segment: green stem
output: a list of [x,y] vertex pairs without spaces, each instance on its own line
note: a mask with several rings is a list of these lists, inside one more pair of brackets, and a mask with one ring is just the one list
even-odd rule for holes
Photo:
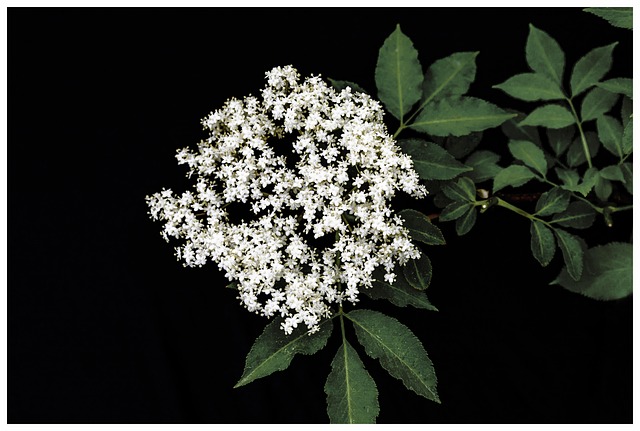
[[584,152],[589,168],[591,168],[592,164],[590,152],[587,143],[586,138],[582,126],[581,122],[577,114],[577,112],[572,102],[571,98],[565,98],[568,103],[570,107],[575,121],[578,127]]
[[340,319],[341,330],[343,342],[346,338],[346,336],[344,322],[344,317],[343,319],[344,314],[342,306],[340,306],[338,312]]
[[393,138],[394,140],[405,127],[404,124],[403,125],[401,121],[401,123],[399,127],[396,131],[393,136]]
[[[495,196],[494,199],[497,199],[495,205],[502,207],[518,214],[530,220],[534,221],[538,221],[549,227],[553,229],[553,227],[550,223],[535,216]],[[476,204],[484,207],[489,204],[489,200],[484,201],[478,201]]]
[[633,205],[625,205],[627,206],[617,207],[610,207],[611,211],[614,212],[624,211],[633,209]]

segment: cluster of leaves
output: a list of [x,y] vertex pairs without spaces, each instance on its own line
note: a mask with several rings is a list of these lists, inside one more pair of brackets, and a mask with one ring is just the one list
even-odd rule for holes
[[[456,230],[461,236],[469,231],[475,221],[474,206],[480,206],[480,212],[496,204],[530,219],[531,249],[534,258],[544,267],[550,263],[559,247],[565,266],[553,283],[595,299],[608,300],[629,296],[632,291],[632,244],[615,242],[589,247],[582,232],[593,226],[600,215],[607,226],[613,226],[613,213],[632,209],[633,178],[632,146],[632,79],[620,77],[604,79],[611,68],[613,51],[617,43],[593,49],[577,61],[569,74],[565,74],[565,57],[559,43],[543,31],[530,24],[525,53],[530,72],[518,74],[495,86],[513,98],[538,104],[528,115],[519,113],[500,127],[509,140],[508,149],[512,158],[504,168],[498,165],[501,156],[490,151],[473,151],[466,156],[465,165],[473,168],[473,172],[460,174],[454,183],[445,183],[435,201],[443,207],[440,221],[456,220]],[[500,197],[502,189],[521,187],[533,180],[538,182],[541,190],[532,214],[518,208]],[[477,200],[475,190],[484,187],[490,190],[490,198]],[[565,78],[569,82],[565,91]]]
[[[590,228],[600,215],[610,226],[613,213],[632,208],[609,198],[622,192],[632,195],[632,91],[631,78],[603,79],[610,69],[615,43],[590,51],[574,65],[569,81],[569,90],[565,92],[565,55],[556,41],[532,25],[526,45],[526,60],[533,71],[515,76],[494,87],[522,101],[544,103],[527,114],[509,112],[491,103],[466,94],[475,78],[477,52],[459,52],[438,60],[423,71],[416,48],[398,25],[381,46],[375,72],[378,99],[399,123],[395,136],[406,130],[412,136],[397,140],[402,149],[412,157],[416,170],[432,192],[436,206],[440,207],[439,222],[454,221],[457,235],[465,235],[475,226],[478,214],[499,206],[531,220],[531,252],[542,266],[548,266],[559,247],[565,265],[555,282],[570,290],[598,299],[617,299],[631,294],[631,244],[615,242],[590,247],[575,231]],[[255,342],[246,359],[245,370],[236,388],[287,368],[296,354],[312,355],[325,347],[335,328],[341,340],[326,381],[327,411],[331,423],[374,423],[379,413],[377,386],[361,360],[356,348],[360,345],[368,356],[378,360],[382,368],[418,395],[439,403],[436,374],[425,349],[410,329],[394,318],[370,309],[340,310],[311,335],[301,328],[288,337],[279,329],[280,319],[273,320]],[[386,300],[398,307],[410,306],[437,312],[425,293],[432,279],[432,266],[425,252],[420,259],[396,270],[396,280],[390,285],[381,276],[363,293],[376,300]],[[399,212],[413,239],[429,247],[446,243],[441,231],[428,216],[414,208]],[[534,180],[544,187],[535,204],[535,212],[531,214],[500,197],[503,189],[520,187]],[[492,150],[479,149],[484,130],[500,127],[508,139],[508,151],[513,158],[505,168],[499,164],[501,156]],[[589,9],[617,26],[630,25],[629,10]],[[334,87],[365,91],[355,83],[331,80]],[[358,344],[348,341],[345,322],[351,322]],[[601,166],[593,164],[602,147],[607,153]],[[615,106],[620,119],[610,114]]]

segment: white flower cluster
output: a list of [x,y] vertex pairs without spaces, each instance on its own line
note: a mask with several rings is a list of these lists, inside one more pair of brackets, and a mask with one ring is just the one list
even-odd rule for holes
[[[284,318],[283,329],[288,335],[301,321],[312,331],[317,330],[320,319],[330,316],[330,305],[357,301],[359,290],[371,286],[373,270],[384,267],[386,281],[393,282],[394,268],[420,256],[420,251],[411,241],[402,220],[390,207],[390,200],[399,190],[420,199],[426,194],[409,157],[402,153],[386,129],[380,104],[364,94],[345,89],[339,92],[315,75],[301,82],[298,72],[290,66],[276,68],[266,73],[267,83],[260,97],[247,96],[243,100],[231,99],[202,121],[210,136],[200,143],[196,152],[184,148],[177,153],[178,162],[189,166],[189,175],[198,178],[195,190],[176,196],[169,189],[147,197],[151,218],[164,222],[163,237],[183,239],[176,256],[189,266],[201,266],[211,259],[237,286],[240,300],[248,310],[268,317],[279,315]],[[243,215],[252,221],[233,220]]]

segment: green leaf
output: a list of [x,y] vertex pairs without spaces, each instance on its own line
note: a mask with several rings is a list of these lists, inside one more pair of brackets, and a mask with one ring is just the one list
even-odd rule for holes
[[446,242],[439,228],[432,224],[429,218],[420,212],[412,209],[404,209],[397,214],[405,220],[404,226],[409,230],[410,236],[415,240],[423,243],[427,245],[444,245]]
[[526,44],[526,59],[531,69],[550,78],[559,85],[562,85],[562,80],[565,62],[565,57],[561,48],[557,42],[545,32],[529,24],[530,32]]
[[446,196],[455,201],[464,202],[475,202],[476,192],[475,183],[474,185],[473,181],[466,177],[461,177],[455,182],[450,182],[442,186],[442,191]]
[[331,424],[346,423],[350,424],[357,423],[366,424],[375,423],[376,418],[379,413],[378,392],[375,382],[365,368],[357,353],[347,340],[343,338],[343,343],[336,354],[331,364],[331,371],[328,376],[324,389],[327,396],[327,411]]
[[567,271],[573,280],[579,280],[583,270],[583,258],[584,252],[581,244],[577,237],[561,229],[556,229],[555,233],[558,245],[562,252]]
[[580,176],[576,170],[571,170],[559,168],[556,168],[556,173],[558,177],[563,183],[563,188],[571,191],[575,191],[575,187],[579,184],[580,180]]
[[470,154],[480,143],[483,133],[481,132],[476,132],[461,137],[451,136],[447,137],[445,141],[445,147],[447,151],[457,159],[460,159]]
[[367,92],[361,87],[357,84],[349,81],[341,80],[335,80],[330,78],[328,79],[331,84],[336,90],[340,91],[349,87],[355,92],[358,92],[367,94]]
[[433,366],[422,344],[408,328],[393,318],[372,310],[360,309],[349,312],[346,317],[353,322],[358,340],[364,347],[367,354],[374,359],[379,359],[381,366],[394,377],[402,381],[407,388],[430,400],[440,403],[436,388],[437,381]]
[[582,201],[576,201],[571,203],[566,210],[553,216],[551,223],[556,223],[564,227],[570,227],[578,229],[585,229],[591,227],[596,217],[596,211],[588,204]]
[[582,182],[576,187],[572,191],[576,191],[580,193],[586,197],[593,187],[594,187],[598,177],[598,169],[594,167],[587,169],[583,176]]
[[526,101],[550,100],[563,99],[564,95],[558,83],[542,74],[536,73],[524,73],[513,76],[504,82],[492,87],[502,90],[512,97]]
[[534,215],[539,216],[546,216],[558,213],[566,210],[569,205],[571,195],[569,192],[558,187],[555,187],[541,195],[536,204],[535,211],[536,211]]
[[553,232],[542,223],[533,219],[532,221],[530,230],[531,234],[531,249],[533,255],[543,267],[547,266],[551,261],[555,253],[556,243],[554,237]]
[[619,97],[617,94],[611,93],[598,87],[594,88],[588,92],[583,101],[581,107],[581,121],[584,122],[597,118],[607,113],[615,104]]
[[395,30],[384,42],[380,49],[375,72],[375,80],[378,91],[378,97],[393,116],[402,121],[403,117],[421,97],[422,93],[423,74],[421,65],[418,59],[418,53],[410,39],[402,33],[399,24]]
[[624,177],[625,179],[624,185],[627,190],[630,194],[633,194],[633,164],[631,163],[626,162],[621,165],[621,169]]
[[615,181],[625,182],[624,174],[620,165],[610,165],[600,170],[599,174],[602,178]]
[[633,122],[629,121],[624,128],[622,138],[622,150],[625,155],[630,154],[633,150]]
[[594,188],[595,193],[598,198],[602,201],[607,201],[612,192],[612,183],[608,180],[603,178],[599,175]]
[[632,100],[628,97],[623,96],[621,106],[620,113],[623,127],[627,127],[627,123],[631,123],[631,120],[633,112],[633,104]]
[[[566,157],[568,166],[574,168],[586,162],[586,158],[582,141],[580,137],[577,137],[569,148]],[[599,140],[595,132],[589,131],[585,133],[585,137],[591,158],[593,159],[598,153],[600,146]]]
[[403,274],[406,280],[414,289],[421,290],[426,290],[430,283],[432,276],[432,267],[430,259],[423,252],[420,257],[421,258],[409,260],[403,268]]
[[572,92],[572,97],[575,97],[587,89],[599,82],[611,68],[612,60],[612,52],[618,42],[605,46],[596,48],[592,50],[576,62],[570,80],[570,85]]
[[419,174],[420,178],[430,180],[448,180],[454,178],[462,173],[469,171],[473,169],[458,161],[444,149],[436,144],[418,139],[405,139],[399,141],[398,144],[403,151],[412,158],[415,170]]
[[610,92],[624,95],[632,99],[633,87],[632,79],[628,78],[613,78],[606,81],[596,83],[597,86],[606,90]]
[[568,126],[568,127],[557,129],[547,129],[547,135],[549,144],[553,150],[556,156],[561,156],[567,149],[572,142],[573,138],[575,134],[575,126]]
[[443,222],[455,220],[459,218],[466,213],[469,207],[473,207],[473,205],[467,202],[452,202],[445,207],[442,211],[438,219]]
[[263,332],[256,340],[247,356],[244,371],[242,376],[234,388],[245,385],[255,380],[285,369],[289,366],[295,354],[311,355],[322,349],[326,344],[332,329],[332,320],[327,320],[321,323],[317,332],[309,334],[307,330],[300,325],[290,335],[286,335],[280,327],[283,320],[278,317],[268,324]]
[[613,26],[626,29],[632,29],[633,21],[633,7],[595,7],[593,8],[585,8],[584,11],[589,12],[608,21]]
[[535,178],[535,174],[527,167],[520,165],[512,165],[502,170],[495,176],[493,184],[493,191],[494,193],[508,186],[517,187],[522,185]]
[[544,177],[546,176],[547,170],[547,164],[544,153],[538,146],[531,142],[527,141],[517,141],[511,140],[508,145],[510,151],[514,158],[522,161],[526,165],[534,169]]
[[395,272],[396,278],[392,284],[387,283],[384,279],[384,272],[378,269],[373,273],[374,277],[371,288],[362,290],[366,295],[375,300],[384,299],[389,301],[393,304],[400,307],[412,306],[416,308],[434,311],[438,311],[436,307],[432,305],[424,292],[414,289],[406,280],[402,270],[396,268]]
[[475,79],[476,68],[475,59],[479,52],[459,52],[438,60],[433,63],[428,69],[424,79],[422,104],[425,105],[433,101],[447,96],[462,95],[468,91],[470,85]]
[[623,149],[622,139],[623,137],[623,128],[620,122],[616,119],[607,115],[603,115],[597,119],[597,123],[598,137],[600,141],[607,150],[614,155],[622,158],[625,153]]
[[437,136],[461,136],[498,126],[505,121],[514,116],[494,105],[478,98],[463,96],[451,96],[436,101],[427,109],[422,110],[410,127],[418,131]]
[[500,155],[487,150],[482,150],[472,153],[466,160],[465,164],[473,168],[473,171],[464,174],[467,176],[473,181],[477,183],[493,178],[501,169],[497,163],[500,159]]
[[466,213],[461,217],[456,220],[455,226],[457,235],[460,236],[464,235],[470,231],[475,224],[477,216],[477,212],[476,211],[475,206],[470,206]]
[[513,140],[524,140],[533,142],[541,146],[541,141],[537,126],[524,126],[520,125],[521,119],[525,117],[525,114],[514,111],[512,113],[516,114],[516,117],[510,119],[501,125],[501,129],[505,136]]
[[633,246],[627,243],[614,242],[594,247],[587,250],[584,257],[584,270],[579,282],[572,279],[564,269],[552,284],[558,284],[571,291],[598,300],[614,300],[624,298],[632,294],[633,288]]
[[569,110],[562,106],[555,104],[549,104],[538,108],[537,108],[528,115],[520,124],[522,126],[544,126],[544,127],[557,129],[569,126],[575,123],[574,117]]

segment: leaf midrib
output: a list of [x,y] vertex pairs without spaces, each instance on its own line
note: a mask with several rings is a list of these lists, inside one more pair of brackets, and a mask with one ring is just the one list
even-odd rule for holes
[[401,41],[399,27],[396,37],[396,51],[395,49],[396,55],[396,77],[398,92],[399,107],[400,115],[400,119],[402,123],[404,116],[403,103],[402,88],[402,84],[400,74],[400,43]]
[[348,416],[349,418],[349,423],[354,423],[352,412],[351,399],[351,393],[349,381],[349,369],[347,356],[348,354],[346,340],[343,340],[343,352],[344,358],[345,380],[346,389],[347,405]]
[[490,116],[464,117],[458,117],[446,119],[442,119],[426,121],[414,122],[411,126],[429,125],[436,124],[441,124],[457,122],[466,122],[486,120],[491,120],[505,118],[512,118],[516,116],[515,114],[496,114],[498,115]]

